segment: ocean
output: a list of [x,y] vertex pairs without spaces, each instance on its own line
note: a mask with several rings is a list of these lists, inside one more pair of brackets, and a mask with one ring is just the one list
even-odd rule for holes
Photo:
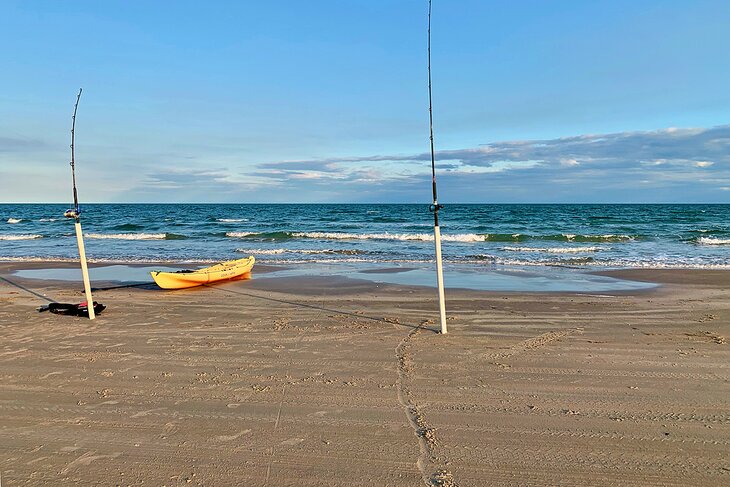
[[[428,204],[87,204],[80,209],[89,261],[132,262],[206,263],[254,254],[260,263],[283,264],[326,264],[351,263],[406,265],[424,264],[433,262],[433,220]],[[615,205],[447,204],[440,214],[445,265],[478,267],[511,266],[560,266],[586,268],[730,268],[730,205]],[[73,223],[62,215],[68,204],[0,204],[0,260],[21,261],[46,260],[78,260]]]

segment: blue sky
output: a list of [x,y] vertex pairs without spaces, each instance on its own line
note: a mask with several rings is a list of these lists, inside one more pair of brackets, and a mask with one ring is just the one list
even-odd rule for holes
[[[0,25],[0,202],[48,202],[70,200],[68,153],[70,119],[76,92],[84,87],[77,124],[77,174],[82,202],[430,202],[426,69],[426,0],[267,2],[4,1]],[[730,1],[497,1],[435,0],[433,26],[434,108],[440,201],[447,202],[730,202],[730,33]]]

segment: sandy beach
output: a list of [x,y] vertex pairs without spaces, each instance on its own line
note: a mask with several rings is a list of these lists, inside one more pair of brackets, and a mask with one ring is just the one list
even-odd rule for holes
[[655,270],[613,271],[610,275],[663,284],[650,291],[594,294],[448,291],[449,335],[437,335],[435,291],[431,288],[388,285],[339,277],[266,278],[266,266],[258,268],[252,279],[170,293],[151,285],[124,287],[95,281],[95,298],[109,307],[96,321],[37,312],[35,308],[50,301],[75,302],[83,300],[80,283],[17,278],[14,270],[63,264],[0,263],[0,471],[3,485],[249,485],[254,486],[579,485],[727,485],[730,481],[730,353],[730,271]]

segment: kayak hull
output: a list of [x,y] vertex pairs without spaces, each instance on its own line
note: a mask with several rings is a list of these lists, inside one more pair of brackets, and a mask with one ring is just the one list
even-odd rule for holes
[[251,256],[250,257],[228,261],[208,267],[188,272],[168,272],[154,271],[150,273],[152,277],[158,286],[164,289],[183,289],[226,280],[239,279],[244,277],[251,272],[255,261],[255,257]]

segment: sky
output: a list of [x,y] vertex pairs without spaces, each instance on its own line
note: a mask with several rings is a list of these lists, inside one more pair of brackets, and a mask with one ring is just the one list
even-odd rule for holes
[[[71,199],[70,128],[76,93],[83,86],[76,127],[76,164],[79,195],[82,202],[227,202],[244,203],[381,202],[431,203],[426,56],[427,0],[197,1],[3,1],[0,35],[0,202],[66,202]],[[433,107],[439,203],[730,203],[730,2],[724,0],[540,1],[434,0],[432,24]]]

